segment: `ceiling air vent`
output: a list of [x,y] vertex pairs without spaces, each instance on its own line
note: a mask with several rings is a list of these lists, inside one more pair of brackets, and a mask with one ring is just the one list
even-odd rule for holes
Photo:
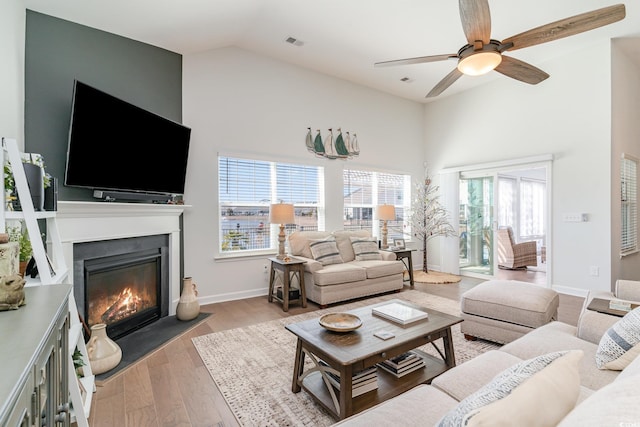
[[284,41],[295,46],[303,46],[304,44],[304,42],[293,37],[289,37]]

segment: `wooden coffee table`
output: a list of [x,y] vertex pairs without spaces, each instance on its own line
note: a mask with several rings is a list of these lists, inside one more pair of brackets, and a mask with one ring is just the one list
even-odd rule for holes
[[[402,393],[421,383],[430,383],[432,379],[455,366],[455,359],[451,327],[463,321],[461,318],[414,305],[413,306],[429,313],[429,318],[405,326],[394,323],[372,314],[372,307],[393,302],[400,302],[411,305],[405,301],[392,300],[349,311],[362,319],[363,325],[354,331],[343,333],[328,331],[320,325],[318,318],[288,325],[285,328],[297,336],[297,343],[292,385],[292,391],[296,393],[304,389],[320,404],[338,419],[343,419]],[[432,343],[442,358],[435,357],[420,351],[416,350],[425,360],[425,367],[399,378],[378,367],[378,389],[352,398],[352,374],[413,349]],[[319,364],[318,359],[322,360],[340,373],[341,383],[339,396],[329,384],[324,368]],[[373,334],[380,330],[390,331],[396,336],[384,341]],[[314,362],[314,367],[305,371],[304,367],[305,355]],[[444,353],[433,344],[438,338],[443,340]]]

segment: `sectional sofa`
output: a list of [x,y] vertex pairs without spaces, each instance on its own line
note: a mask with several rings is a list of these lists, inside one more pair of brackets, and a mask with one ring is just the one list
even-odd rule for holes
[[[518,425],[522,426],[557,425],[564,427],[640,426],[640,357],[634,357],[640,349],[639,343],[623,354],[633,360],[623,370],[599,369],[596,361],[608,336],[618,336],[620,325],[626,324],[632,336],[640,334],[640,307],[623,318],[588,310],[587,307],[594,297],[609,299],[627,297],[633,301],[640,301],[640,282],[618,281],[615,293],[598,293],[589,295],[586,299],[577,326],[554,321],[538,328],[496,350],[491,350],[440,375],[429,385],[421,385],[399,396],[335,424],[341,427],[384,425],[419,426],[483,425],[500,426]],[[510,390],[509,383],[534,362],[555,354],[562,354],[551,363]],[[468,424],[454,422],[457,416],[475,405],[475,415],[468,418]],[[479,401],[506,389],[506,396],[484,406]]]
[[378,250],[376,241],[366,229],[356,231],[295,231],[288,237],[289,251],[295,257],[305,261],[305,288],[307,298],[323,306],[348,300],[403,289],[403,280],[404,264],[396,259],[396,255],[391,252]]

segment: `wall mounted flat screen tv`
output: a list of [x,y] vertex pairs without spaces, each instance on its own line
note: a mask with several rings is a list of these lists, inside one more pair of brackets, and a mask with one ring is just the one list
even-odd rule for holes
[[65,185],[100,190],[110,190],[143,194],[182,195],[184,190],[191,129],[181,124],[158,115],[76,80],[74,84],[72,110],[65,173]]

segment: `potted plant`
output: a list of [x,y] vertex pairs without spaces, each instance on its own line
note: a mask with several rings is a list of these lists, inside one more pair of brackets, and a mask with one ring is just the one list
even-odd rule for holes
[[19,274],[24,277],[25,271],[28,263],[32,256],[32,245],[26,227],[23,227],[21,222],[19,226],[17,226],[8,228],[9,240],[14,241],[19,243]]

